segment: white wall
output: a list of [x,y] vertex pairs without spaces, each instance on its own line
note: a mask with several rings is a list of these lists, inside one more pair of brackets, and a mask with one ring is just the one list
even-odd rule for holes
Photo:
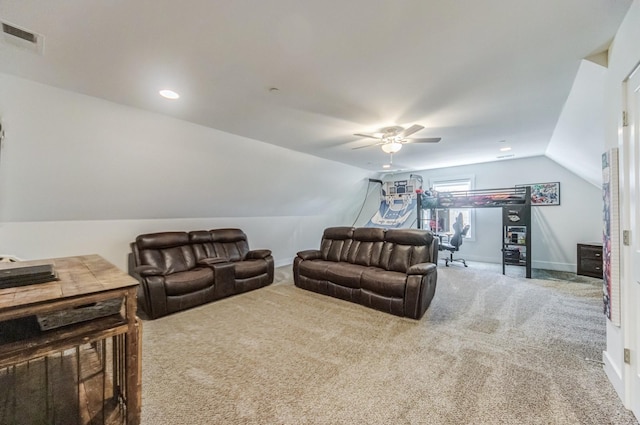
[[[560,182],[561,205],[557,206],[546,206],[532,207],[532,264],[534,268],[576,272],[577,243],[602,240],[602,213],[601,190],[548,158],[540,156],[513,160],[507,160],[490,163],[413,172],[423,176],[425,189],[432,179],[472,178],[476,189],[486,189],[512,187],[517,184],[552,182]],[[501,263],[502,221],[501,208],[476,208],[474,224],[475,240],[465,241],[458,255],[468,260]],[[386,180],[396,180],[407,178],[407,173],[387,177]]]
[[[606,126],[605,135],[607,148],[616,147],[622,147],[621,130],[621,112],[624,104],[622,84],[629,74],[640,61],[640,0],[635,0],[621,25],[610,49],[609,64],[606,85]],[[631,378],[629,367],[623,363],[623,348],[628,347],[636,347],[640,346],[638,331],[635,324],[625,322],[625,313],[624,309],[631,308],[637,309],[640,304],[640,300],[626,298],[621,296],[623,321],[621,327],[616,327],[607,320],[607,348],[604,354],[605,370],[614,387],[627,406],[630,406],[632,398],[639,399],[640,394],[630,394],[626,389]],[[628,248],[622,250],[621,281],[621,293],[625,294],[631,286],[637,284],[632,280],[630,258]],[[629,181],[629,169],[624,167],[624,158],[621,158],[621,193],[624,193],[624,188],[634,184]],[[628,227],[629,219],[623,216],[621,229],[627,228],[631,230],[632,237],[637,237],[639,229]],[[629,210],[628,202],[622,196],[620,210],[624,212]]]
[[557,123],[546,151],[545,155],[598,187],[602,185],[602,168],[601,155],[604,150],[604,124],[605,118],[604,107],[606,68],[587,60],[582,60],[571,90]]
[[248,234],[251,247],[272,248],[277,264],[290,263],[297,250],[318,246],[324,226],[351,223],[359,207],[353,202],[364,194],[369,174],[363,170],[186,122],[62,90],[0,73],[0,115],[6,135],[0,151],[0,254],[11,254],[25,259],[44,258],[97,252],[123,269],[130,241],[138,234],[153,231],[202,229],[220,227],[240,227]]

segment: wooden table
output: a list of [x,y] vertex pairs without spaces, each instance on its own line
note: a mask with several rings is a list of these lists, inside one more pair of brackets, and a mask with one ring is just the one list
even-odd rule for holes
[[[114,386],[112,397],[125,406],[122,421],[128,425],[138,425],[140,421],[141,399],[141,327],[136,315],[136,293],[137,281],[98,255],[82,256],[12,263],[0,263],[0,269],[47,264],[53,264],[60,280],[11,288],[0,289],[0,327],[26,318],[77,309],[118,298],[123,300],[119,314],[91,319],[49,330],[29,334],[14,341],[3,341],[0,345],[0,370],[14,368],[18,365],[49,356],[89,344],[102,344],[109,339],[114,348],[112,357]],[[78,375],[81,369],[78,353]],[[0,393],[8,389],[0,387]],[[107,423],[102,411],[103,423]],[[103,383],[107,374],[104,370]],[[49,394],[45,399],[49,403]]]

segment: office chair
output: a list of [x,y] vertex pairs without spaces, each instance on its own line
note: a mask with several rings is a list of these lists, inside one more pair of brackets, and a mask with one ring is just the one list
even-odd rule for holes
[[448,243],[444,242],[439,245],[439,250],[445,250],[450,251],[449,258],[445,257],[445,264],[448,268],[450,262],[457,261],[463,263],[464,267],[468,267],[465,260],[461,258],[453,258],[453,252],[459,251],[459,247],[462,245],[464,238],[468,232],[470,225],[463,225],[462,214],[459,214],[453,226],[454,233],[452,237],[450,238]]

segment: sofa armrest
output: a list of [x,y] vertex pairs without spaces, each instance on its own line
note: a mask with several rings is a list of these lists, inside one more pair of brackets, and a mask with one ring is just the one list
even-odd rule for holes
[[272,255],[272,251],[268,249],[259,249],[257,250],[252,250],[247,253],[246,258],[247,259],[249,260],[254,259],[264,259]]
[[[428,308],[434,296],[437,282],[437,268],[435,263],[421,263],[410,267],[407,273],[407,284],[405,288],[405,317],[412,318],[418,320],[422,317]],[[421,273],[413,274],[408,273],[415,271],[422,271]]]
[[317,250],[304,250],[306,251],[301,251],[297,253],[297,256],[303,260],[310,260],[321,259],[322,257],[321,251]]
[[211,267],[215,264],[223,263],[227,263],[228,259],[224,257],[207,257],[209,258],[204,258],[199,260],[197,264],[203,266],[207,266]]
[[[163,275],[143,275],[140,279],[140,287],[138,288],[139,298],[139,305],[149,319],[154,319],[168,314],[167,303],[167,296],[164,285],[165,279]],[[151,267],[149,266],[139,266],[142,267]]]
[[143,277],[152,276],[162,276],[163,274],[162,270],[154,266],[148,265],[141,265],[143,266],[138,266],[134,268],[134,273],[138,274],[138,275]]
[[425,275],[436,270],[437,265],[433,263],[420,263],[409,267],[409,268],[406,273],[408,275]]

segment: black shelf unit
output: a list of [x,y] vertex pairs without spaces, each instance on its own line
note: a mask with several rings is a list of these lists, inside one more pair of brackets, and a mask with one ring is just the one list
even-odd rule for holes
[[503,236],[502,243],[502,271],[505,275],[506,266],[522,266],[526,267],[526,277],[531,279],[531,219],[530,188],[527,187],[528,198],[526,203],[518,205],[510,205],[502,207]]
[[502,236],[502,264],[503,274],[505,274],[506,266],[521,266],[526,267],[526,277],[531,279],[531,189],[528,185],[519,187],[448,192],[436,194],[419,193],[417,197],[417,228],[424,228],[424,210],[455,208],[502,208],[503,223]]

